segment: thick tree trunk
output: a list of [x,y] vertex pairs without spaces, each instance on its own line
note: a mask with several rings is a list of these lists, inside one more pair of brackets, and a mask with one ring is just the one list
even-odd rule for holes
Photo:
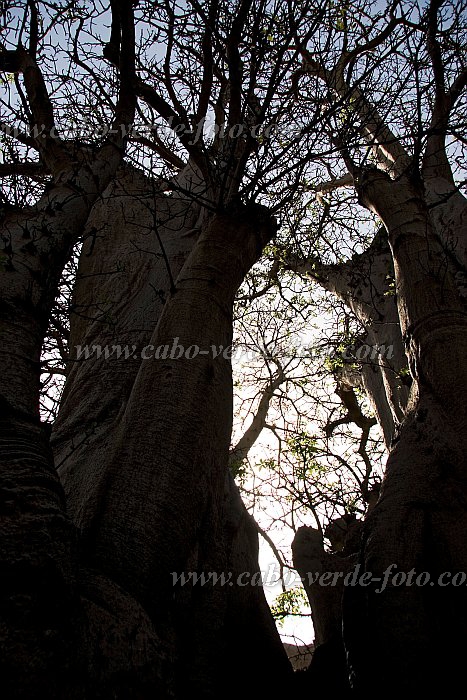
[[[438,586],[438,575],[449,571],[448,581],[458,572],[467,572],[467,551],[465,546],[466,454],[467,415],[465,411],[467,330],[465,307],[467,204],[452,183],[440,177],[427,178],[424,188],[405,177],[394,182],[377,170],[358,185],[363,202],[382,218],[388,232],[390,251],[378,236],[369,250],[344,265],[319,269],[318,281],[346,301],[368,331],[362,343],[392,345],[395,352],[386,368],[363,364],[360,377],[344,368],[345,379],[364,388],[372,402],[390,452],[380,500],[365,521],[359,575],[369,573],[378,580],[367,586],[351,586],[344,588],[344,637],[353,690],[367,693],[380,686],[390,690],[453,690],[463,682],[462,659],[466,652],[462,630],[466,623],[467,609],[465,586]],[[339,649],[327,649],[321,628],[327,629],[326,636],[338,637],[340,598],[315,584],[307,589],[325,656],[339,666],[341,655]],[[315,569],[333,571],[338,565],[345,574],[348,561],[336,562],[336,555],[324,552],[316,534],[312,543],[302,537],[295,542],[294,559],[302,577]],[[433,586],[399,585],[394,573],[429,573]],[[409,405],[398,375],[405,364],[409,364],[413,381]],[[387,287],[387,275],[395,275],[398,311]],[[384,591],[376,593],[389,569],[389,582]],[[314,673],[322,678],[320,659],[315,659]]]
[[[274,230],[274,223],[262,208],[252,207],[213,217],[208,226],[206,212],[192,201],[202,183],[189,169],[177,183],[188,195],[162,194],[136,172],[126,169],[110,206],[106,195],[95,207],[81,258],[70,344],[136,344],[136,357],[145,345],[198,345],[210,353],[193,358],[140,359],[72,362],[53,442],[65,493],[56,472],[47,433],[38,416],[39,362],[43,337],[61,271],[97,197],[110,178],[110,165],[101,172],[92,167],[77,174],[74,190],[65,178],[32,211],[3,220],[8,260],[1,278],[4,369],[1,381],[1,560],[2,574],[0,639],[2,686],[8,697],[93,698],[186,697],[188,692],[212,698],[229,677],[228,695],[259,691],[264,681],[288,678],[290,668],[260,586],[237,586],[238,575],[258,573],[256,534],[234,484],[227,480],[232,406],[231,361],[218,350],[231,344],[233,299],[237,288]],[[232,573],[232,585],[174,587],[172,575],[192,572]]]
[[467,488],[466,454],[467,416],[465,397],[467,389],[467,318],[465,304],[454,275],[451,256],[446,254],[446,242],[456,241],[456,264],[462,268],[465,207],[456,194],[449,216],[449,200],[433,206],[432,190],[423,192],[419,184],[404,178],[396,182],[375,171],[359,187],[365,203],[378,212],[387,227],[395,266],[400,323],[414,380],[408,412],[389,457],[380,500],[366,521],[361,559],[363,570],[379,578],[393,565],[393,572],[428,572],[432,581],[424,586],[399,584],[390,577],[385,591],[377,593],[380,583],[345,590],[344,628],[354,688],[365,692],[379,684],[389,690],[434,690],[447,692],[461,686],[464,681],[462,662],[466,649],[463,631],[467,622],[467,596],[465,584],[459,587],[438,585],[438,576],[446,571],[449,582],[456,572],[467,572],[467,549],[465,545]]
[[[147,184],[133,173],[108,194],[111,204],[95,210],[91,226],[97,230],[95,241],[89,240],[82,254],[74,304],[85,313],[72,322],[71,345],[135,344],[137,359],[92,359],[71,363],[61,410],[54,431],[54,447],[72,518],[82,532],[82,554],[89,565],[119,584],[147,611],[173,663],[174,685],[168,677],[166,691],[179,697],[197,691],[207,698],[216,695],[222,679],[228,676],[231,696],[252,685],[247,676],[257,677],[258,687],[274,674],[274,684],[287,677],[290,668],[260,586],[237,586],[237,577],[247,571],[249,578],[258,572],[256,533],[233,482],[226,480],[232,416],[231,366],[228,351],[232,341],[232,304],[237,287],[274,230],[273,223],[261,209],[251,208],[217,216],[205,225],[206,214],[190,198],[148,194]],[[233,573],[227,585],[173,586],[173,575],[189,572]],[[98,319],[105,301],[114,320],[113,328]],[[157,355],[157,349],[166,346],[177,349],[174,357]],[[202,352],[189,360],[182,353],[196,345]],[[102,230],[102,215],[109,219],[109,207],[116,217]],[[102,275],[113,270],[118,259],[123,263],[119,273]],[[102,276],[103,284],[96,290],[95,275]],[[147,197],[135,197],[134,187]],[[140,359],[142,347],[150,359]]]
[[86,663],[82,639],[87,629],[78,590],[79,578],[76,530],[66,515],[64,495],[55,470],[47,433],[39,418],[40,353],[49,315],[63,268],[83,228],[92,205],[115,173],[122,152],[110,146],[101,158],[79,162],[68,161],[36,205],[22,212],[11,212],[2,220],[3,262],[0,283],[0,345],[2,356],[2,371],[0,379],[0,525],[1,529],[0,564],[2,573],[0,643],[2,686],[8,697],[36,697],[45,692],[51,697],[78,697],[82,687],[81,672]]
[[350,554],[344,545],[344,551],[331,553],[324,550],[322,533],[310,527],[300,527],[297,532],[292,544],[293,562],[300,576],[310,604],[315,635],[313,656],[307,672],[308,687],[315,692],[325,692],[346,693],[350,691],[342,633],[342,600],[345,574],[354,566],[356,557],[354,550]]
[[[342,370],[343,379],[350,385],[363,389],[367,395],[383,432],[385,443],[389,449],[396,428],[403,420],[408,398],[408,392],[403,371],[408,367],[400,327],[395,296],[389,285],[394,276],[393,262],[385,230],[379,230],[371,245],[364,253],[355,255],[344,264],[317,266],[315,262],[311,274],[321,286],[343,300],[365,328],[365,333],[360,339],[359,344],[347,349],[348,362]],[[355,371],[352,366],[356,364],[361,365],[361,371]],[[359,348],[364,346],[365,351],[359,356]],[[299,266],[305,271],[307,266]]]

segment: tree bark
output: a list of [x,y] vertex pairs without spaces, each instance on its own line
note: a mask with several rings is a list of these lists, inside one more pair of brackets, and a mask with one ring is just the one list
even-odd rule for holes
[[[427,173],[423,182],[406,175],[393,181],[379,169],[364,173],[355,183],[362,202],[380,217],[386,228],[390,249],[379,233],[368,250],[342,265],[314,267],[312,275],[327,289],[341,297],[365,326],[366,334],[361,343],[394,345],[392,380],[385,368],[363,364],[360,376],[351,368],[343,370],[346,381],[363,387],[372,402],[390,452],[380,497],[375,508],[369,513],[364,526],[359,575],[371,572],[376,581],[366,587],[358,585],[344,588],[343,601],[344,639],[353,691],[367,693],[381,686],[389,690],[453,690],[463,682],[462,661],[466,646],[461,632],[466,620],[467,603],[464,587],[440,587],[436,581],[442,572],[466,572],[467,558],[464,540],[466,491],[465,440],[467,421],[464,398],[467,378],[465,355],[467,348],[466,285],[467,203],[450,180]],[[327,620],[339,618],[340,599],[326,600],[327,591],[315,585],[307,590],[317,623],[317,638],[324,639],[320,625],[329,628]],[[310,556],[333,572],[335,555],[325,553],[321,546],[300,543],[295,554],[296,564],[303,577],[310,569]],[[394,565],[392,572],[429,572],[434,586],[392,585],[392,576],[384,592],[377,592],[389,566]],[[400,371],[408,363],[413,380],[409,400],[406,387],[401,393]],[[395,276],[396,296],[388,295],[387,276]],[[339,665],[339,650],[331,649],[331,656]]]
[[[238,286],[274,230],[274,222],[261,207],[243,207],[208,218],[193,199],[148,193],[147,183],[133,172],[105,195],[103,207],[96,207],[89,226],[96,231],[83,248],[74,303],[80,315],[72,320],[71,345],[118,343],[136,345],[137,359],[71,361],[61,409],[54,430],[54,448],[71,515],[81,534],[81,555],[88,565],[116,583],[146,610],[171,660],[173,673],[165,692],[181,697],[196,690],[206,697],[216,696],[223,678],[228,677],[231,697],[253,684],[249,677],[256,678],[258,693],[270,679],[274,668],[274,685],[289,677],[290,667],[260,586],[235,584],[239,575],[248,571],[247,582],[258,573],[257,534],[227,469],[232,417],[231,345],[233,301]],[[233,585],[173,586],[173,575],[189,572],[231,572]],[[204,353],[190,359],[183,356],[140,359],[141,348],[175,347],[185,350],[196,345]],[[115,323],[111,327],[98,318],[105,298]],[[105,274],[121,260],[120,273]],[[160,223],[155,236],[154,208]],[[96,288],[96,275],[103,276],[103,284]],[[115,218],[109,221],[108,201]],[[143,194],[151,200],[149,208]]]
[[389,690],[454,690],[463,680],[462,660],[466,650],[462,632],[467,620],[467,596],[464,587],[440,587],[436,581],[442,572],[467,572],[467,554],[463,533],[467,525],[466,437],[467,415],[464,398],[467,387],[467,318],[465,304],[454,274],[451,256],[446,252],[446,244],[455,240],[456,265],[462,265],[464,237],[460,224],[465,216],[465,206],[455,194],[455,205],[448,216],[449,202],[434,204],[429,181],[425,186],[407,177],[392,181],[382,173],[373,171],[360,184],[360,194],[366,205],[378,213],[386,225],[394,261],[400,323],[414,380],[407,414],[390,453],[379,501],[366,521],[361,559],[363,570],[381,578],[390,565],[397,565],[394,571],[429,573],[433,584],[424,587],[389,584],[383,592],[376,593],[379,583],[345,590],[344,630],[354,688],[366,692],[377,682]]
[[0,599],[3,614],[0,629],[0,642],[4,687],[10,697],[35,697],[46,692],[52,697],[79,696],[81,670],[84,664],[81,640],[85,624],[78,590],[77,533],[66,512],[64,495],[54,468],[48,433],[39,418],[40,354],[50,312],[63,268],[82,230],[92,206],[115,172],[121,157],[121,150],[109,145],[95,159],[81,152],[76,161],[68,159],[36,205],[25,210],[9,212],[1,221],[3,246],[0,285],[0,344],[2,355],[2,373],[0,379],[0,404],[2,416],[0,430],[0,492],[1,538],[0,561],[3,582]]
[[[297,271],[305,272],[315,279],[323,288],[341,298],[365,328],[365,333],[355,346],[347,349],[347,356],[356,358],[347,360],[342,371],[343,379],[350,385],[363,389],[367,395],[383,432],[386,445],[389,449],[396,429],[403,419],[408,399],[408,391],[403,374],[407,364],[400,328],[395,295],[390,286],[395,272],[385,230],[379,230],[369,248],[361,254],[357,254],[343,264],[325,265],[303,263],[293,266]],[[363,345],[370,354],[358,361],[358,351]],[[361,372],[352,368],[354,364],[361,364]]]

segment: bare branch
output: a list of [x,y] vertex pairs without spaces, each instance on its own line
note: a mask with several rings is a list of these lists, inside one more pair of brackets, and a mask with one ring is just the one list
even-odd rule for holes
[[147,102],[170,126],[176,134],[180,142],[185,148],[207,180],[208,177],[208,170],[205,156],[197,143],[193,143],[193,135],[187,129],[187,124],[183,122],[177,113],[159,94],[155,89],[140,79],[137,82],[137,91],[139,96]]
[[456,102],[467,85],[467,69],[464,69],[455,80],[451,86],[448,91],[449,93],[451,108],[452,109]]
[[[119,67],[120,73],[119,95],[115,111],[115,117],[111,131],[118,136],[112,141],[117,146],[122,147],[125,141],[128,128],[133,121],[136,107],[136,98],[135,47],[135,32],[133,6],[131,0],[113,0],[112,13],[119,14],[121,27],[121,50]],[[107,142],[112,142],[111,138]]]
[[158,138],[156,134],[153,134],[151,139],[143,136],[134,136],[129,139],[131,143],[139,143],[155,152],[169,165],[179,170],[185,167],[186,163],[162,143],[162,141]]
[[200,94],[196,116],[197,123],[206,116],[209,105],[209,101],[213,82],[213,71],[212,36],[212,29],[215,24],[215,20],[218,14],[219,5],[218,0],[211,0],[208,20],[206,23],[205,30],[203,35],[202,44],[203,59],[202,63],[203,67],[203,74],[201,84]]
[[0,177],[6,177],[14,175],[29,177],[32,179],[41,181],[50,173],[44,164],[39,162],[11,162],[9,163],[0,163]]
[[375,417],[369,418],[363,414],[357,399],[354,388],[342,381],[337,380],[336,394],[341,399],[342,403],[346,410],[346,414],[341,418],[331,422],[327,425],[325,430],[327,437],[331,436],[336,427],[344,424],[353,423],[362,430],[364,434],[373,426],[377,424]]
[[250,515],[251,518],[257,531],[270,547],[279,565],[279,577],[281,581],[283,591],[287,590],[283,579],[283,574],[285,566],[282,556],[280,552],[273,541],[268,534],[258,523],[254,517]]
[[323,195],[327,193],[343,187],[354,187],[354,181],[353,177],[349,172],[341,177],[336,179],[321,183],[314,187],[305,188],[305,191],[310,190],[315,192],[317,200],[321,203],[323,199]]
[[[348,57],[351,53],[341,58],[332,70],[327,69],[315,59],[313,55],[304,47],[298,47],[303,59],[302,69],[296,73],[294,80],[296,85],[300,77],[307,73],[316,77],[326,83],[330,90],[336,94],[351,109],[358,114],[361,126],[361,131],[367,142],[373,149],[381,167],[393,176],[401,175],[411,164],[411,159],[399,140],[385,122],[374,105],[368,101],[362,89],[355,85],[349,86],[343,72],[348,63]],[[384,30],[384,35],[381,40],[381,34],[372,41],[376,46],[389,36],[399,21],[391,20],[388,26],[392,27],[390,31]],[[358,55],[360,49],[356,50]]]
[[35,150],[38,150],[38,145],[35,139],[24,132],[19,131],[16,127],[12,127],[8,124],[6,122],[0,121],[0,131],[6,135],[12,137],[18,141],[26,146]]
[[169,19],[167,26],[168,37],[166,43],[167,43],[163,67],[164,73],[164,83],[165,87],[178,115],[183,123],[189,126],[189,119],[187,111],[178,98],[173,85],[173,78],[170,71],[171,62],[174,39],[174,32],[176,19],[173,11],[170,5],[170,0],[165,0],[165,6]]
[[248,453],[255,443],[266,424],[269,407],[275,392],[286,379],[284,371],[281,365],[275,360],[278,371],[270,380],[262,395],[256,412],[251,423],[246,431],[235,446],[231,450],[229,459],[230,463],[237,462],[241,462],[247,457]]
[[39,29],[38,24],[38,13],[36,5],[35,0],[28,0],[28,5],[31,19],[30,19],[29,42],[29,54],[35,61],[36,59],[38,43],[38,33]]
[[241,40],[243,29],[247,20],[251,5],[253,0],[242,0],[237,14],[233,21],[231,30],[226,44],[227,48],[227,57],[229,69],[229,84],[230,88],[229,117],[228,122],[230,126],[240,123],[242,110],[241,103],[243,76],[243,67],[239,51],[239,44]]
[[53,173],[61,170],[65,164],[69,164],[70,160],[69,154],[56,132],[54,112],[42,72],[36,62],[20,44],[16,50],[19,65],[19,69],[22,74],[33,121],[31,125],[41,132],[40,138],[34,137],[36,148],[40,151],[45,164]]
[[387,39],[398,25],[406,23],[403,17],[397,18],[393,13],[398,3],[399,5],[399,0],[396,0],[393,4],[390,14],[392,15],[390,21],[384,30],[367,42],[366,43],[357,45],[352,51],[344,52],[336,65],[336,69],[342,76],[346,66],[350,67],[349,73],[346,79],[349,79],[353,64],[358,56],[373,51]]
[[446,93],[445,84],[445,74],[442,55],[437,35],[438,31],[438,13],[445,0],[431,0],[427,14],[427,50],[430,57],[433,71],[435,90],[435,96],[430,128],[422,165],[423,172],[427,177],[440,175],[453,183],[453,174],[445,150],[445,139],[451,105],[450,95]]

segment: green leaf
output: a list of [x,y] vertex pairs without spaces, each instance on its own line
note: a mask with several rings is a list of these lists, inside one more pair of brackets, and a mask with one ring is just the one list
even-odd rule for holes
[[278,620],[280,625],[284,623],[284,618],[290,615],[309,614],[309,603],[305,592],[303,588],[294,588],[278,595],[271,607],[271,611],[274,619]]

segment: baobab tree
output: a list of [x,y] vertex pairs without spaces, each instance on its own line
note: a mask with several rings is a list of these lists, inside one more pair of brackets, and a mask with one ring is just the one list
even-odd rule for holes
[[[463,542],[465,489],[465,302],[466,200],[462,193],[465,100],[467,72],[461,48],[465,37],[465,5],[431,2],[425,7],[392,5],[383,26],[355,21],[350,7],[344,7],[328,52],[315,43],[296,40],[302,48],[303,66],[294,79],[301,94],[314,101],[318,87],[329,109],[325,121],[329,137],[339,151],[342,170],[314,189],[323,197],[344,186],[353,188],[359,203],[374,214],[384,227],[364,251],[349,260],[323,266],[316,257],[297,263],[325,287],[343,298],[361,321],[368,338],[393,344],[396,351],[392,367],[384,360],[375,368],[366,368],[358,380],[373,401],[390,451],[379,501],[366,519],[358,560],[364,572],[381,577],[391,564],[406,573],[413,569],[430,572],[433,581],[440,572],[465,572],[466,554]],[[431,591],[395,584],[377,594],[378,583],[344,590],[343,634],[353,688],[367,691],[380,683],[391,690],[453,687],[461,681],[459,633],[466,620],[465,590],[444,590],[432,583]],[[404,349],[411,380],[409,396],[402,380],[406,379]]]
[[[236,695],[255,671],[258,684],[265,684],[272,663],[276,669],[275,686],[289,676],[289,666],[260,587],[173,587],[177,572],[231,571],[233,576],[257,573],[257,538],[228,471],[232,408],[232,381],[228,350],[232,340],[232,310],[235,292],[277,227],[273,215],[247,195],[256,171],[246,166],[258,143],[252,131],[285,106],[280,87],[288,75],[297,56],[284,59],[290,40],[278,49],[270,37],[288,29],[284,11],[246,2],[231,10],[209,5],[145,7],[143,30],[138,29],[138,70],[135,74],[135,31],[130,3],[112,3],[110,42],[104,43],[98,8],[67,7],[42,23],[35,3],[29,3],[2,52],[4,70],[9,71],[14,58],[26,89],[15,79],[19,99],[8,102],[14,120],[26,111],[32,136],[4,124],[6,136],[40,151],[41,162],[10,164],[4,174],[49,174],[45,195],[26,210],[4,212],[5,255],[11,257],[3,275],[10,320],[18,336],[16,344],[6,342],[15,379],[7,380],[10,364],[5,363],[6,455],[5,484],[10,484],[12,470],[24,462],[24,499],[34,516],[19,518],[20,497],[14,516],[7,517],[4,559],[11,583],[6,600],[19,589],[28,599],[6,623],[3,643],[6,685],[10,693],[31,697],[46,690],[55,697],[126,694],[178,696],[194,690],[206,697],[216,694],[222,678],[229,677],[229,692]],[[91,341],[102,346],[131,337],[137,348],[174,344],[181,347],[220,348],[207,357],[164,357],[162,361],[81,362],[71,355],[66,386],[52,436],[56,473],[49,445],[49,432],[38,417],[39,355],[63,269],[76,244],[84,240],[73,300],[71,346]],[[54,86],[55,105],[62,122],[88,108],[93,94],[100,91],[102,109],[90,111],[98,126],[113,107],[114,84],[102,75],[115,67],[122,89],[111,131],[120,134],[98,149],[92,140],[61,139],[45,77],[49,37],[61,38],[59,21],[64,21],[72,38],[68,55],[86,91],[73,102],[66,86],[76,80],[71,69],[55,62],[50,80],[60,83],[58,70],[65,72],[65,88]],[[147,146],[172,168],[171,176],[144,173],[125,163],[110,188],[127,140]],[[153,128],[149,138],[130,131],[137,96],[140,128],[155,115],[169,123],[184,150],[168,148]],[[202,124],[211,109],[218,130],[210,144],[194,125]],[[95,60],[79,52],[94,41],[107,60],[99,75]],[[12,306],[28,301],[29,322],[19,331]],[[32,282],[40,309],[41,326],[36,330],[36,308],[29,298]],[[74,178],[68,183],[65,156],[71,150]],[[26,254],[38,262],[42,276],[20,258]],[[203,67],[200,82],[192,72],[193,62]],[[108,176],[99,178],[96,162]],[[163,59],[157,53],[157,45],[165,47]],[[59,241],[50,238],[56,224]],[[28,299],[18,304],[20,289]],[[48,255],[38,249],[46,240]],[[29,33],[29,50],[21,45]],[[52,198],[60,186],[61,200]]]
[[[259,586],[174,586],[174,577],[184,572],[231,572],[233,577],[258,574],[256,531],[231,477],[232,379],[230,356],[235,295],[250,269],[310,188],[335,197],[340,185],[349,185],[385,228],[375,241],[363,230],[358,260],[304,260],[287,239],[285,263],[297,271],[307,271],[349,303],[369,338],[397,345],[397,364],[390,370],[380,362],[373,383],[368,373],[360,381],[375,406],[390,452],[383,489],[366,522],[360,556],[363,570],[379,576],[394,562],[401,570],[464,571],[466,554],[460,536],[463,521],[464,303],[458,283],[465,267],[462,231],[465,203],[449,165],[445,140],[458,132],[466,74],[459,51],[464,30],[462,12],[455,6],[388,7],[389,18],[362,2],[342,7],[245,1],[225,8],[214,2],[138,4],[134,24],[132,4],[115,0],[108,13],[93,5],[46,9],[30,3],[0,52],[0,68],[16,73],[11,115],[28,119],[33,136],[2,126],[17,142],[40,152],[40,161],[24,162],[24,151],[4,165],[4,175],[46,177],[46,188],[36,202],[3,212],[4,267],[2,289],[6,353],[2,383],[4,463],[3,606],[8,610],[2,630],[5,685],[12,696],[91,697],[177,697],[264,692],[266,680],[276,690],[289,682],[290,669]],[[393,690],[422,688],[437,638],[446,640],[440,664],[458,679],[457,660],[463,648],[448,643],[465,617],[464,595],[445,597],[438,586],[431,597],[418,587],[390,588],[385,595],[360,587],[344,590],[344,642],[353,689],[366,691],[380,681]],[[66,385],[52,433],[39,419],[39,358],[63,269],[80,242],[82,246],[73,295]],[[87,116],[93,129],[108,124],[111,112],[116,116],[108,138],[57,138],[56,125]],[[65,42],[63,25],[71,38],[65,53],[68,63],[50,63],[49,37]],[[81,355],[80,347],[131,346],[130,356]],[[397,80],[378,90],[386,64],[396,67]],[[329,220],[324,217],[312,239],[327,242]],[[404,382],[404,346],[412,379],[409,397]],[[408,108],[401,118],[390,111],[402,95]],[[394,273],[397,307],[384,285]],[[295,126],[292,134],[277,133],[285,123]],[[318,184],[323,171],[331,174],[331,183]],[[294,244],[310,235],[309,230],[293,236]]]

